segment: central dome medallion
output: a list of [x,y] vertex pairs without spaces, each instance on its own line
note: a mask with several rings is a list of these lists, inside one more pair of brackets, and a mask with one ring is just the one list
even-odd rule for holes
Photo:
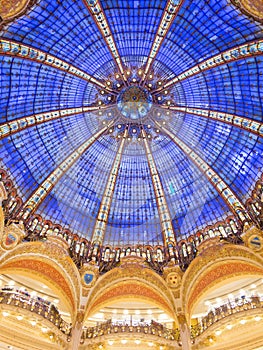
[[143,119],[147,114],[150,110],[152,106],[152,97],[148,90],[144,88],[137,86],[130,86],[123,89],[120,93],[117,98],[117,104],[118,108],[122,114],[124,116],[128,119],[135,120]]

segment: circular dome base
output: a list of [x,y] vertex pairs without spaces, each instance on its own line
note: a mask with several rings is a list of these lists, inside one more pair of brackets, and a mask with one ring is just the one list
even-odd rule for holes
[[137,86],[129,86],[121,91],[117,98],[117,104],[118,108],[124,117],[128,119],[134,120],[143,119],[147,115],[150,110],[152,106],[152,97],[148,90],[144,88]]

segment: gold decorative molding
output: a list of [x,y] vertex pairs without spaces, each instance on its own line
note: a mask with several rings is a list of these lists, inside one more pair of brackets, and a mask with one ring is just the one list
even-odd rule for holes
[[82,287],[82,295],[83,297],[87,297],[89,295],[90,291],[91,288],[95,285],[97,280],[99,277],[99,267],[95,265],[88,264],[84,264],[84,265],[80,270],[81,281]]
[[242,238],[246,246],[257,253],[262,253],[263,251],[263,231],[258,228],[254,226],[251,226],[242,236]]
[[263,0],[231,0],[232,4],[239,8],[241,12],[259,22],[263,23]]
[[0,15],[4,21],[8,22],[14,20],[14,19],[19,17],[26,13],[27,10],[33,6],[36,2],[36,0],[1,0],[0,5]]
[[12,249],[20,243],[25,236],[26,235],[23,223],[22,222],[18,224],[13,223],[8,226],[4,227],[2,238],[0,234],[0,239],[1,247],[5,250],[10,250]]

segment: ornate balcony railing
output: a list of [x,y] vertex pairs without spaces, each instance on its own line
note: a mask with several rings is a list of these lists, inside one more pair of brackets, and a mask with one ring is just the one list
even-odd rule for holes
[[191,337],[196,338],[204,332],[210,327],[217,322],[230,316],[237,313],[243,312],[254,309],[263,308],[263,298],[256,296],[247,297],[237,298],[235,300],[231,300],[227,303],[220,306],[211,311],[204,317],[199,321],[197,325],[191,327]]
[[170,329],[165,327],[161,324],[154,321],[152,321],[149,323],[143,323],[139,322],[138,324],[128,324],[120,322],[118,323],[114,323],[110,320],[106,322],[99,325],[95,327],[90,327],[83,330],[82,337],[82,343],[87,339],[92,339],[106,335],[123,334],[136,334],[138,335],[143,334],[156,336],[167,340],[174,341],[178,341],[180,337],[180,333],[178,329]]
[[4,304],[17,307],[31,312],[39,315],[46,319],[52,323],[63,333],[69,336],[71,333],[71,325],[64,321],[56,307],[52,304],[38,297],[32,297],[26,292],[15,291],[7,289],[0,291],[0,304]]

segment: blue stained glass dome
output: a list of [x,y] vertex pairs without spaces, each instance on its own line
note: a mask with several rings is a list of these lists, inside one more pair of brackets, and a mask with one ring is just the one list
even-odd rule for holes
[[0,133],[1,167],[7,170],[23,202],[13,216],[30,225],[35,214],[86,239],[113,246],[128,245],[160,245],[189,238],[197,232],[232,217],[237,226],[243,225],[244,205],[262,171],[263,133],[262,103],[263,35],[262,25],[243,14],[227,0],[171,1],[104,0],[100,1],[74,0],[39,0],[29,13],[1,27],[0,50],[1,70]]

